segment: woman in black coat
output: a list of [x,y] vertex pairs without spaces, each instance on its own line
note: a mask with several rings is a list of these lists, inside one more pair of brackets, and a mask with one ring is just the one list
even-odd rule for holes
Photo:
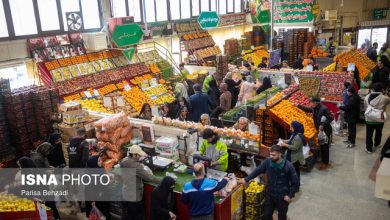
[[175,185],[175,180],[171,177],[166,176],[162,181],[153,191],[151,195],[151,202],[150,219],[155,220],[165,220],[176,219],[176,215],[173,213],[174,201],[174,196],[173,189]]
[[256,91],[257,94],[259,94],[264,91],[272,87],[271,81],[270,78],[266,77],[264,77],[263,80],[262,84]]
[[218,106],[219,106],[219,101],[221,94],[217,85],[217,83],[215,79],[211,80],[209,84],[209,88],[207,92],[207,94],[212,102],[214,106],[213,109]]
[[55,132],[51,134],[48,141],[52,146],[51,151],[47,158],[49,162],[50,165],[54,167],[64,167],[66,164],[63,151],[61,140],[61,135],[57,132]]

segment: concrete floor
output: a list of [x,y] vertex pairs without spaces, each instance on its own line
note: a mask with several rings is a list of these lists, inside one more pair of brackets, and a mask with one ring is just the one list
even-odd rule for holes
[[[326,171],[320,171],[316,167],[310,172],[301,172],[301,181],[305,184],[301,186],[301,191],[297,194],[294,202],[290,205],[288,215],[291,220],[324,220],[322,219],[331,220],[390,220],[390,210],[387,201],[379,199],[374,196],[375,183],[368,178],[371,169],[380,151],[378,148],[374,154],[367,154],[365,151],[365,125],[358,125],[356,145],[354,149],[346,149],[343,142],[346,138],[335,136],[333,145],[330,150],[330,159],[333,167]],[[386,123],[383,133],[382,146],[390,134],[390,123]]]

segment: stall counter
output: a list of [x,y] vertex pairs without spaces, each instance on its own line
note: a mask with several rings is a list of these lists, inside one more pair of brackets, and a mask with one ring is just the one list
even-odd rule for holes
[[[241,204],[242,200],[243,190],[243,185],[235,187],[226,197],[215,196],[214,219],[217,220],[230,220],[240,208],[241,206],[236,204]],[[177,219],[185,220],[190,219],[188,205],[182,203],[181,198],[181,194],[184,184],[194,179],[193,175],[186,173],[181,174],[177,173],[174,173],[177,177],[176,184],[174,190],[176,206]],[[150,214],[151,194],[156,184],[146,183],[144,186],[144,196],[145,208],[147,220],[151,219],[150,218]],[[154,176],[163,179],[166,175],[166,171],[154,171]],[[170,167],[167,171],[173,173],[171,168]]]

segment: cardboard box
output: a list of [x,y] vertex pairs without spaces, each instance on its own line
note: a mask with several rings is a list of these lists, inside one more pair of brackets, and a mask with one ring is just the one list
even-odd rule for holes
[[375,196],[382,199],[386,200],[390,200],[390,159],[388,158],[384,158],[381,163],[376,175],[375,195]]
[[64,112],[63,115],[63,122],[67,124],[75,124],[85,122],[89,120],[89,114],[87,111],[81,110],[77,110],[75,111]]
[[65,143],[69,143],[71,138],[75,136],[78,128],[84,128],[84,126],[83,124],[79,124],[71,127],[68,125],[63,124],[59,124],[59,130],[61,137],[62,142]]
[[82,108],[81,104],[77,102],[72,101],[70,102],[65,103],[61,104],[60,104],[59,108],[60,112],[67,112],[72,111],[81,110]]

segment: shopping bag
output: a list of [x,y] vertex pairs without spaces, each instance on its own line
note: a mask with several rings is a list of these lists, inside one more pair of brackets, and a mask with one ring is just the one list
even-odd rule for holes
[[92,203],[92,209],[89,215],[89,220],[105,220],[106,218],[102,213],[95,205],[95,203]]
[[365,113],[365,117],[370,121],[378,122],[383,123],[386,121],[387,117],[387,115],[385,111],[383,110],[377,109],[372,106],[373,105],[368,105],[366,110]]
[[318,141],[320,145],[324,145],[328,143],[328,138],[326,134],[322,129],[318,134]]

